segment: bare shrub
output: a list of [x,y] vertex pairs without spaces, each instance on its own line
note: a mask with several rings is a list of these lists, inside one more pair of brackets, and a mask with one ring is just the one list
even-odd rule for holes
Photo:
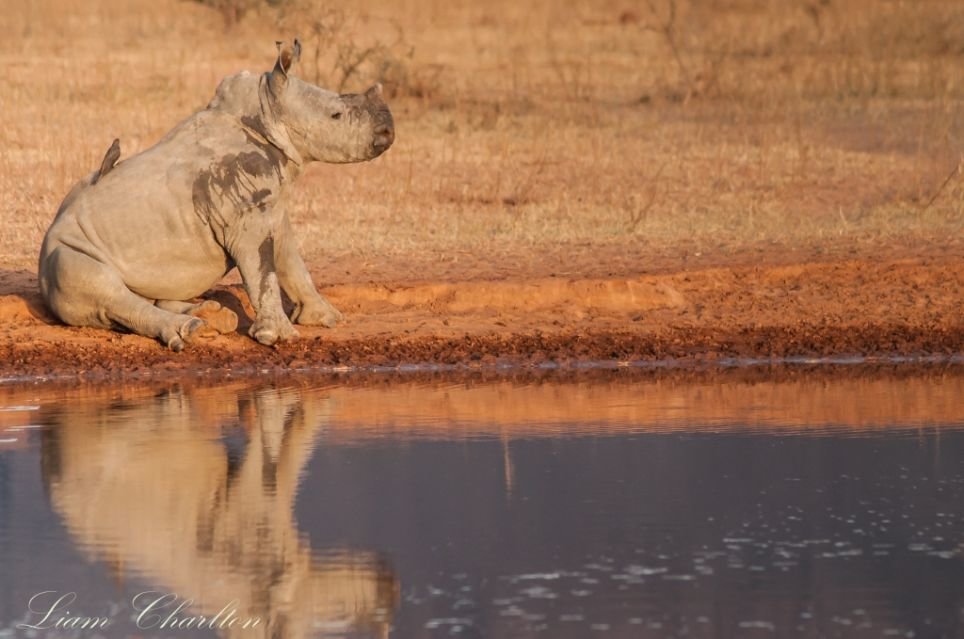
[[231,29],[251,10],[262,4],[266,4],[274,6],[281,4],[285,0],[193,0],[201,4],[211,7],[221,13],[224,23],[226,29]]
[[304,42],[309,54],[303,58],[311,67],[303,71],[318,84],[340,91],[352,86],[359,86],[381,82],[388,97],[404,96],[427,97],[435,91],[439,74],[438,68],[416,69],[413,63],[414,48],[407,40],[400,24],[393,20],[382,21],[381,28],[372,28],[370,19],[310,0],[278,0],[278,9],[275,17],[278,27],[287,32],[308,27],[309,33],[304,35]]

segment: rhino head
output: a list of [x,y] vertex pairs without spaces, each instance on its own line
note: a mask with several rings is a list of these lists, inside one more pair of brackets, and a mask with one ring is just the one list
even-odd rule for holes
[[392,115],[382,96],[382,87],[377,83],[361,94],[341,94],[324,89],[294,77],[290,71],[300,57],[301,45],[296,38],[292,47],[281,49],[274,68],[260,78],[258,92],[261,114],[255,127],[297,164],[307,161],[320,161],[330,163],[346,163],[366,161],[378,157],[393,144],[395,133]]

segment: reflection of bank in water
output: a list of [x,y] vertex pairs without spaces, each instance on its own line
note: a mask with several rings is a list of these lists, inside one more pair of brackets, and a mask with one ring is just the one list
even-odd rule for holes
[[469,377],[459,384],[442,378],[423,382],[397,377],[382,384],[334,385],[323,389],[333,406],[331,425],[325,441],[350,442],[366,438],[395,437],[421,437],[441,440],[480,437],[520,438],[670,432],[778,432],[782,434],[853,433],[964,422],[964,366],[908,368],[818,367],[764,367],[716,371],[616,372],[585,375],[495,378],[481,384]]
[[315,553],[299,535],[292,513],[300,475],[312,453],[317,430],[328,421],[327,401],[314,395],[265,389],[239,397],[236,390],[229,395],[235,405],[232,418],[223,401],[218,403],[219,422],[210,423],[204,401],[179,391],[132,403],[107,400],[80,402],[44,414],[48,427],[42,435],[42,473],[54,510],[62,517],[73,539],[91,556],[108,564],[118,580],[132,573],[196,603],[180,616],[215,615],[233,601],[237,618],[262,620],[252,629],[238,625],[218,631],[224,636],[302,637],[326,631],[356,631],[387,638],[390,618],[398,597],[398,583],[387,561],[374,552],[344,549]]

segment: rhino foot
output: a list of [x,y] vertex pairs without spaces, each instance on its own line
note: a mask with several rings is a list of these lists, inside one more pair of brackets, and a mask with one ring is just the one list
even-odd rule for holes
[[291,320],[299,324],[314,326],[322,326],[328,328],[332,328],[340,321],[344,319],[344,315],[326,300],[302,305],[297,307],[292,314]]
[[175,335],[170,338],[167,342],[168,348],[175,352],[181,352],[184,348],[186,344],[192,340],[197,332],[205,326],[205,322],[198,318],[191,318],[180,327]]
[[268,346],[273,346],[276,342],[290,340],[299,337],[299,333],[291,324],[285,316],[282,321],[269,322],[256,320],[249,330],[249,335],[261,344]]
[[203,336],[213,336],[219,334],[226,334],[233,333],[237,330],[238,324],[238,315],[233,311],[224,307],[216,301],[212,300],[205,300],[190,311],[190,315],[202,319],[206,324]]

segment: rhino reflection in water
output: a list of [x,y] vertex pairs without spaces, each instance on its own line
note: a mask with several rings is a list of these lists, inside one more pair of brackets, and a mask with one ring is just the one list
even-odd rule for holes
[[[327,418],[327,403],[295,391],[268,390],[245,395],[186,394],[178,390],[136,403],[71,404],[69,414],[51,414],[42,439],[42,471],[52,505],[79,546],[110,566],[121,579],[129,572],[145,575],[158,587],[195,603],[178,616],[213,616],[234,601],[237,619],[261,618],[255,629],[225,628],[218,631],[224,636],[303,637],[321,629],[361,631],[377,637],[388,637],[389,617],[398,597],[397,579],[385,560],[372,552],[345,550],[315,554],[299,534],[292,514],[300,474],[311,455],[317,429]],[[210,406],[220,413],[212,421]]]

